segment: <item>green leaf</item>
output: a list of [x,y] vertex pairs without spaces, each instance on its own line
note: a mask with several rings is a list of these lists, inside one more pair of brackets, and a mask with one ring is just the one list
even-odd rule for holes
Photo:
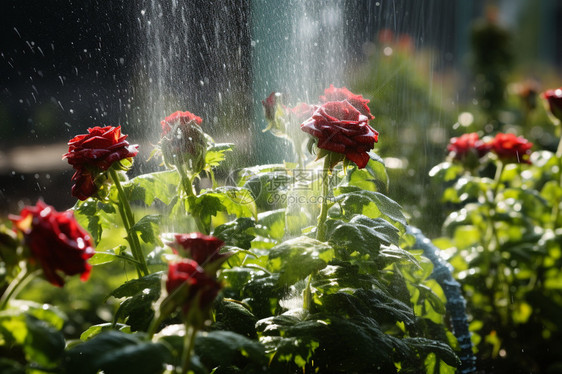
[[63,352],[65,346],[65,342],[63,334],[45,322],[44,322],[28,314],[25,317],[25,323],[28,331],[24,345],[24,350],[29,361],[37,363],[40,365],[49,366],[56,362]]
[[207,147],[205,158],[205,163],[208,168],[213,168],[219,166],[221,162],[225,159],[225,152],[232,151],[235,143],[213,143]]
[[10,307],[10,313],[25,313],[47,323],[57,330],[61,330],[67,320],[67,316],[58,308],[52,305],[39,303],[27,300],[12,300],[9,305]]
[[385,289],[385,286],[376,278],[373,275],[361,273],[358,265],[334,259],[330,263],[330,264],[318,272],[313,281],[313,287],[321,290],[324,294],[328,294],[338,292],[343,289],[371,288],[375,287],[381,289]]
[[258,207],[263,210],[270,210],[280,208],[286,206],[287,200],[286,193],[294,180],[285,169],[255,175],[249,178],[243,185],[244,188],[248,189],[253,197]]
[[269,253],[269,259],[268,268],[273,271],[280,273],[280,283],[290,285],[325,267],[330,260],[334,257],[334,251],[332,247],[322,242],[306,237],[299,237],[284,242],[272,248]]
[[110,250],[108,251],[96,251],[94,255],[87,261],[92,265],[99,265],[109,263],[115,261],[113,260],[119,259],[119,255],[117,255],[114,251]]
[[358,187],[364,190],[375,191],[381,191],[386,193],[388,191],[389,179],[383,159],[379,156],[372,152],[369,152],[370,159],[364,169],[354,168],[347,173],[346,184]]
[[161,289],[161,280],[162,272],[157,272],[141,278],[132,280],[125,283],[113,291],[110,295],[117,298],[126,298],[120,305],[115,315],[115,319],[126,321],[131,327],[131,331],[143,330],[147,329],[154,315],[152,304],[160,297]]
[[264,364],[266,363],[265,350],[262,344],[257,341],[248,338],[242,335],[229,331],[211,331],[211,332],[198,334],[195,341],[195,352],[203,363],[208,367],[216,367],[220,365],[226,365],[233,364],[240,355],[252,361]]
[[140,175],[123,184],[123,188],[132,201],[140,201],[149,206],[157,199],[168,205],[177,194],[178,186],[180,182],[180,177],[178,172],[174,170],[168,170],[170,171],[154,172]]
[[224,330],[231,331],[252,339],[257,337],[255,326],[257,319],[250,310],[241,303],[234,300],[227,299],[223,299],[214,303],[215,313],[215,322],[213,325],[213,330]]
[[464,168],[459,164],[448,162],[444,162],[435,166],[430,170],[429,175],[432,177],[438,178],[439,181],[443,182],[447,182],[456,179],[464,173]]
[[136,222],[131,229],[140,233],[140,237],[145,243],[150,244],[162,245],[161,241],[159,238],[160,229],[159,225],[161,220],[161,215],[146,215]]
[[460,365],[460,361],[454,352],[451,347],[444,343],[438,341],[420,337],[415,337],[411,338],[405,338],[404,341],[407,345],[420,354],[422,357],[430,353],[434,353],[438,357],[450,366],[457,367]]
[[384,218],[388,220],[392,223],[396,223],[403,228],[406,224],[406,220],[402,212],[402,208],[396,202],[384,195],[378,192],[360,190],[351,192],[344,193],[335,197],[335,201],[339,203],[343,210],[344,215],[349,219],[357,214],[361,214],[371,218]]
[[344,249],[351,253],[355,251],[364,254],[370,254],[372,255],[377,254],[381,244],[398,244],[399,240],[399,230],[388,222],[381,218],[372,219],[362,215],[355,215],[348,223],[341,220],[329,220],[326,222],[327,228],[327,238],[331,245],[335,247]]
[[29,313],[19,313],[13,310],[12,309],[0,316],[0,336],[2,337],[3,345],[10,346],[20,346],[23,350],[26,361],[35,363],[45,367],[53,367],[63,353],[65,345],[65,341],[62,333],[46,322],[37,318]]
[[104,230],[115,225],[119,225],[121,221],[116,212],[115,206],[110,203],[102,202],[96,199],[90,198],[84,201],[78,201],[73,208],[78,223],[83,227],[87,229],[96,245],[100,242]]
[[271,238],[276,240],[280,240],[284,237],[285,233],[286,218],[285,217],[285,209],[279,209],[260,213],[258,215],[258,225],[256,228],[256,233],[260,234],[263,236]]
[[219,226],[217,226],[213,232],[213,236],[214,236],[224,241],[226,245],[233,246],[244,249],[249,249],[251,246],[251,242],[255,237],[253,233],[255,225],[255,221],[251,218],[242,217],[235,220]]
[[151,374],[163,372],[165,363],[171,360],[170,354],[163,344],[141,341],[135,336],[115,331],[108,331],[70,349],[66,353],[63,362],[63,367],[67,373],[95,374],[101,370],[106,374]]
[[130,326],[123,324],[104,323],[102,324],[92,325],[80,335],[80,340],[85,341],[89,340],[98,335],[104,332],[117,330],[126,333],[130,333]]
[[354,319],[360,317],[366,317],[373,318],[380,323],[394,324],[397,322],[403,322],[407,325],[413,325],[415,318],[412,308],[380,289],[359,289],[351,294],[344,292],[338,292],[331,294],[322,296],[322,308],[328,312]]
[[257,217],[257,209],[253,198],[248,190],[244,188],[227,186],[218,188],[214,190],[205,191],[198,196],[193,207],[194,214],[198,215],[207,226],[210,226],[211,220],[211,216],[216,216],[218,212],[222,211],[237,217]]

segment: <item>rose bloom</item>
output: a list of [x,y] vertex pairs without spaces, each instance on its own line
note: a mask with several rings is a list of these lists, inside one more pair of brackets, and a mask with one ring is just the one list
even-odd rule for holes
[[310,134],[318,139],[317,146],[322,149],[342,154],[349,160],[355,163],[360,168],[364,168],[367,164],[369,160],[369,156],[367,152],[374,147],[374,143],[378,141],[378,132],[371,128],[368,124],[368,118],[362,114],[352,105],[347,101],[326,102],[317,109],[312,116],[301,125],[302,131]]
[[31,252],[31,260],[40,263],[46,278],[51,284],[61,287],[65,284],[59,272],[68,275],[80,274],[81,280],[86,281],[90,275],[91,266],[87,261],[94,253],[92,241],[88,233],[77,224],[72,211],[58,212],[52,207],[39,200],[36,205],[23,208],[19,217],[10,217],[14,225],[15,230],[19,230],[24,234],[25,242]]
[[161,122],[162,132],[161,137],[166,136],[175,126],[182,127],[189,124],[194,124],[201,125],[202,121],[202,118],[188,111],[183,112],[177,111],[172,114],[166,117]]
[[543,93],[543,97],[548,101],[549,110],[555,118],[562,122],[562,87],[554,90],[549,90]]
[[337,88],[332,85],[328,88],[324,90],[324,95],[320,96],[320,100],[324,103],[334,101],[341,101],[346,100],[353,106],[362,114],[369,120],[373,119],[374,117],[371,113],[368,106],[369,100],[364,98],[360,95],[354,94],[344,87],[342,88]]
[[184,259],[178,262],[170,263],[166,281],[166,289],[169,295],[186,282],[188,289],[187,295],[183,303],[183,310],[186,315],[192,305],[193,300],[197,297],[199,302],[197,306],[201,309],[207,309],[216,297],[221,288],[220,283],[206,274],[196,261],[188,259]]
[[200,172],[205,166],[205,158],[207,147],[207,140],[201,127],[202,119],[188,111],[183,112],[177,111],[161,121],[162,130],[160,147],[164,160],[167,165],[179,166],[186,165],[190,171],[196,174]]
[[493,152],[497,155],[500,160],[507,163],[524,163],[531,164],[529,159],[531,152],[532,143],[522,137],[517,137],[516,135],[509,133],[498,133],[488,144]]
[[221,248],[224,244],[223,241],[213,236],[206,235],[196,232],[188,234],[175,234],[175,242],[170,243],[171,247],[177,250],[180,247],[187,252],[188,256],[202,266],[207,263],[212,263],[216,261],[225,259],[227,255],[219,253]]
[[83,201],[93,195],[98,191],[99,187],[94,180],[102,173],[107,170],[116,162],[136,156],[138,152],[138,145],[131,145],[126,141],[127,135],[121,134],[121,127],[106,126],[89,128],[87,134],[78,135],[69,141],[69,152],[63,155],[76,171],[72,178],[75,183],[72,188],[72,195]]
[[275,114],[277,106],[278,99],[280,98],[281,94],[277,92],[273,92],[264,100],[262,100],[262,104],[264,108],[265,112],[265,116],[268,121],[274,121],[275,119]]
[[467,133],[469,134],[464,134],[459,137],[455,137],[451,139],[447,149],[451,154],[455,160],[462,161],[466,159],[469,155],[475,155],[479,158],[485,155],[490,150],[490,146],[488,145],[480,139],[477,133]]

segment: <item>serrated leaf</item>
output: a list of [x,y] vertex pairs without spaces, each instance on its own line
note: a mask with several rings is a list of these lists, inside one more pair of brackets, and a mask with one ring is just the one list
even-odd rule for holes
[[129,281],[125,283],[113,291],[110,295],[117,298],[126,298],[120,305],[115,316],[116,320],[121,319],[131,326],[133,331],[146,329],[151,321],[154,314],[152,304],[159,298],[161,290],[161,279],[162,273],[158,272],[147,276]]
[[394,201],[381,193],[377,192],[362,190],[349,192],[339,195],[334,198],[341,206],[345,216],[349,219],[357,214],[364,215],[370,218],[384,218],[392,222],[397,224],[403,228],[406,224],[406,220],[402,212],[402,208]]
[[325,267],[330,260],[334,257],[334,251],[332,247],[322,242],[306,237],[299,237],[284,242],[272,248],[269,253],[269,259],[268,268],[272,271],[280,273],[280,283],[289,285],[292,284]]
[[161,200],[164,204],[169,204],[176,195],[180,181],[180,177],[178,172],[174,170],[168,170],[170,171],[154,172],[140,175],[123,184],[123,188],[132,201],[140,201],[148,206],[152,205],[155,199]]
[[198,215],[208,228],[211,222],[211,216],[216,216],[219,211],[226,212],[227,214],[234,215],[238,217],[257,217],[257,209],[253,198],[247,189],[238,187],[221,187],[214,190],[206,191],[198,195],[193,208],[194,214]]
[[81,226],[87,229],[96,245],[100,242],[104,230],[112,226],[121,224],[120,217],[116,214],[116,210],[114,205],[110,203],[104,202],[91,198],[84,201],[78,201],[73,208],[76,219]]
[[214,143],[207,147],[205,158],[205,163],[209,169],[211,168],[219,166],[221,162],[225,159],[225,152],[232,151],[233,147],[234,147],[234,143]]
[[255,222],[252,218],[240,217],[235,220],[219,226],[217,226],[213,232],[213,236],[214,236],[224,241],[226,245],[233,246],[244,249],[249,249],[251,246],[251,241],[256,237],[253,234],[253,229],[255,226]]
[[357,251],[362,254],[370,254],[372,257],[378,253],[381,244],[398,244],[399,240],[399,230],[393,225],[381,218],[372,219],[362,215],[355,215],[348,223],[341,220],[330,220],[326,221],[327,231],[327,237],[330,244],[338,248],[344,249],[350,253]]
[[159,238],[160,229],[159,225],[161,220],[161,215],[146,215],[136,222],[131,229],[140,233],[140,237],[145,243],[150,244],[162,245],[161,241]]

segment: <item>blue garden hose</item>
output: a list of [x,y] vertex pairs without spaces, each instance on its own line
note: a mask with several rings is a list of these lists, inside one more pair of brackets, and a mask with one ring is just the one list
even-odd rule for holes
[[423,253],[433,264],[434,268],[431,277],[436,280],[443,290],[447,300],[446,307],[451,319],[452,331],[457,339],[460,349],[459,357],[461,361],[461,365],[458,372],[462,374],[476,373],[476,358],[472,351],[472,345],[470,333],[468,329],[468,322],[466,312],[466,302],[461,292],[461,286],[453,277],[451,273],[451,265],[439,256],[439,249],[417,228],[409,226],[407,232],[415,237],[416,241],[413,248],[423,249]]

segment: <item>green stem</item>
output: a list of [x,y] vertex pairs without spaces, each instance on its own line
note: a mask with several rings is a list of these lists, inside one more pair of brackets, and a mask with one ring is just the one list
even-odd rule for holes
[[491,202],[494,203],[499,187],[504,168],[504,163],[500,161],[498,161],[498,163],[494,180],[493,194],[492,197]]
[[[558,170],[557,174],[558,178],[558,187],[562,189],[562,135],[557,148],[556,155],[558,163]],[[553,229],[557,227],[557,223],[560,217],[560,201],[558,201],[553,205],[552,212],[552,227]]]
[[19,293],[40,270],[38,270],[31,272],[28,269],[25,263],[22,263],[21,270],[18,274],[10,283],[2,295],[0,299],[0,311],[5,309],[11,300],[19,294]]
[[137,269],[139,276],[145,276],[150,274],[143,254],[137,234],[132,228],[135,223],[133,214],[130,205],[120,182],[116,171],[112,168],[109,169],[111,178],[117,189],[118,193],[118,205],[120,214],[127,233],[127,240],[129,243],[134,259],[138,262]]
[[330,159],[329,155],[325,157],[324,166],[322,177],[322,197],[321,210],[318,218],[317,225],[317,234],[316,239],[320,241],[325,241],[326,232],[325,223],[327,217],[328,207],[327,200],[328,196],[329,184],[329,177],[328,179],[330,164]]
[[184,346],[182,356],[182,369],[181,374],[188,374],[191,358],[191,353],[192,353],[197,332],[197,329],[193,327],[186,323],[185,325],[185,329]]
[[192,178],[189,177],[185,171],[182,166],[175,166],[179,174],[180,174],[182,186],[187,196],[188,203],[189,207],[189,213],[193,218],[196,224],[198,231],[206,235],[210,234],[209,233],[209,228],[206,227],[200,219],[200,217],[195,213],[194,209],[196,200],[196,196],[193,189],[193,183]]
[[306,287],[304,291],[303,300],[303,309],[304,309],[310,312],[312,304],[312,292],[311,287],[312,279],[314,275],[314,273],[313,273],[308,276]]

